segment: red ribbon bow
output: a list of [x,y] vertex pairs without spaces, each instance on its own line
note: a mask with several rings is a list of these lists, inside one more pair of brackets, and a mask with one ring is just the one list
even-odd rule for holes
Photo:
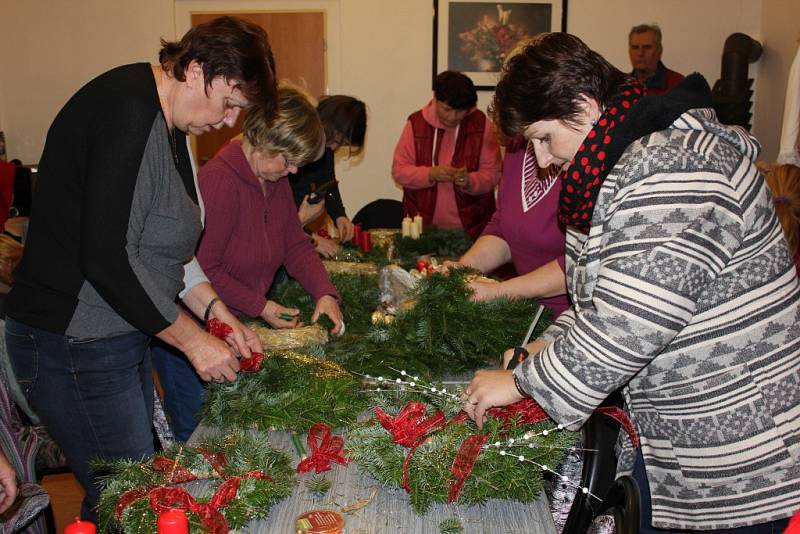
[[226,519],[220,510],[228,505],[235,498],[241,483],[241,478],[270,479],[269,475],[257,470],[225,480],[217,489],[208,503],[199,503],[184,488],[162,486],[150,489],[142,488],[136,488],[125,493],[120,498],[115,509],[115,514],[118,520],[124,509],[137,500],[148,496],[151,509],[159,514],[175,508],[194,513],[199,517],[202,525],[212,534],[225,534],[229,531]]
[[408,476],[408,465],[415,449],[424,443],[426,437],[430,432],[444,427],[447,423],[443,413],[440,409],[432,416],[425,419],[426,407],[422,402],[410,402],[393,418],[387,414],[379,407],[375,408],[376,417],[382,426],[392,434],[393,442],[410,449],[403,464],[403,488],[410,492],[410,486]]
[[217,489],[208,503],[198,503],[184,488],[178,487],[171,488],[165,487],[155,488],[149,492],[150,506],[156,513],[160,514],[170,509],[175,508],[191,512],[199,516],[202,526],[213,534],[226,534],[228,530],[227,522],[220,510],[229,504],[235,497],[241,482],[238,477],[234,477],[222,483]]
[[312,452],[311,456],[304,459],[297,465],[297,472],[302,473],[307,472],[313,469],[317,473],[325,472],[331,469],[331,462],[336,462],[344,465],[350,461],[343,455],[344,441],[340,436],[332,436],[330,426],[324,423],[316,423],[310,429],[307,439],[307,443]]
[[[206,323],[205,330],[214,336],[223,340],[234,331],[231,326],[217,319],[213,318]],[[259,371],[265,354],[258,352],[252,352],[250,358],[240,358],[240,367],[241,371],[250,373]]]

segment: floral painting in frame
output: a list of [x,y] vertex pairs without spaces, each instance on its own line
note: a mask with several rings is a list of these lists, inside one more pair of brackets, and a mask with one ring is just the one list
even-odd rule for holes
[[566,31],[567,0],[528,2],[511,1],[493,2],[470,0],[451,1],[447,0],[434,0],[433,77],[443,70],[456,70],[469,76],[479,90],[493,90],[504,60],[519,41],[542,32],[555,31]]

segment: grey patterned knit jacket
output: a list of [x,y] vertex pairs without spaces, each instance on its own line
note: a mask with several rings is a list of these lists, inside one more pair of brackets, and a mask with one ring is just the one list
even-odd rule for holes
[[712,110],[696,109],[683,114],[667,129],[641,138],[628,147],[602,185],[588,236],[570,230],[567,239],[567,285],[574,307],[561,315],[544,336],[551,345],[515,370],[524,390],[529,391],[553,418],[576,429],[611,392],[623,386],[626,403],[639,433],[651,491],[654,527],[704,530],[745,526],[785,517],[800,508],[800,288],[792,259],[772,206],[772,197],[753,163],[760,147],[744,130],[719,125]]

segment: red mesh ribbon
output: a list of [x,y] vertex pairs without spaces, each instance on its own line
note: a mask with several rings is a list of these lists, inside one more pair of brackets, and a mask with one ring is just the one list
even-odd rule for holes
[[317,474],[331,469],[331,462],[336,462],[342,464],[347,464],[350,460],[343,455],[344,441],[340,436],[331,436],[331,427],[324,423],[316,423],[310,429],[307,439],[307,443],[312,452],[310,456],[302,460],[297,467],[297,472],[302,473],[307,472],[313,469]]
[[621,425],[628,434],[632,446],[635,448],[639,448],[639,439],[634,425],[623,409],[615,406],[608,407],[601,407],[596,409],[595,411],[601,413],[610,417],[621,424]]
[[203,456],[206,461],[211,465],[214,470],[220,477],[224,477],[224,469],[227,464],[227,458],[223,452],[213,453],[204,448],[197,448],[196,451]]
[[115,508],[115,517],[119,520],[123,511],[132,503],[148,495],[148,490],[145,488],[135,488],[122,494],[119,499]]
[[375,408],[376,417],[380,423],[393,437],[393,442],[410,449],[403,465],[403,488],[410,492],[408,476],[408,464],[416,448],[423,443],[428,433],[446,426],[447,422],[442,411],[437,411],[434,415],[424,419],[426,414],[426,406],[419,402],[410,402],[393,418],[387,414],[379,407]]
[[264,358],[264,354],[257,352],[251,352],[251,358],[240,358],[240,368],[242,372],[252,373],[260,370],[261,365]]
[[134,502],[145,497],[149,499],[151,507],[158,515],[172,508],[177,508],[194,513],[199,517],[203,526],[213,534],[226,534],[228,530],[227,522],[220,510],[228,505],[236,497],[240,484],[241,478],[252,478],[260,480],[273,480],[269,475],[260,470],[255,470],[243,474],[241,477],[235,476],[224,481],[217,489],[208,503],[198,503],[184,488],[162,486],[154,488],[136,488],[128,491],[121,495],[115,508],[115,515],[118,520],[124,510]]
[[196,480],[197,476],[195,475],[185,467],[181,465],[175,460],[159,456],[153,459],[152,466],[153,469],[169,476],[168,484],[177,484],[186,482]]
[[476,434],[468,437],[463,441],[459,450],[451,466],[451,474],[453,475],[449,482],[448,497],[448,502],[452,503],[458,500],[461,490],[466,479],[471,473],[474,465],[484,445],[488,439],[487,435]]
[[549,418],[549,416],[534,399],[525,399],[503,407],[494,407],[487,410],[488,415],[496,419],[504,420],[504,427],[510,426],[512,419],[516,418],[518,424],[523,425],[534,424]]
[[212,335],[218,338],[223,339],[229,335],[233,333],[233,328],[227,324],[217,319],[213,318],[206,322],[205,330]]
[[[233,333],[232,327],[217,319],[213,318],[206,322],[205,330],[217,338],[224,339],[228,336]],[[264,357],[263,353],[257,352],[252,352],[250,358],[240,358],[240,367],[241,371],[250,373],[259,371]]]

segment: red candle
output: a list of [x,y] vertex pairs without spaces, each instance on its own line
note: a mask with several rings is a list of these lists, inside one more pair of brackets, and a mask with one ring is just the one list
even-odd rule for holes
[[188,521],[185,512],[180,509],[171,509],[159,515],[158,522],[158,534],[189,534]]
[[361,249],[362,249],[362,236],[363,232],[360,224],[356,224],[354,227],[353,243]]
[[96,534],[96,528],[95,524],[89,521],[81,521],[80,518],[76,517],[74,522],[67,525],[64,531],[64,534]]
[[362,249],[364,252],[368,252],[372,249],[371,236],[370,232],[368,231],[363,231],[362,234],[362,242],[363,246]]

